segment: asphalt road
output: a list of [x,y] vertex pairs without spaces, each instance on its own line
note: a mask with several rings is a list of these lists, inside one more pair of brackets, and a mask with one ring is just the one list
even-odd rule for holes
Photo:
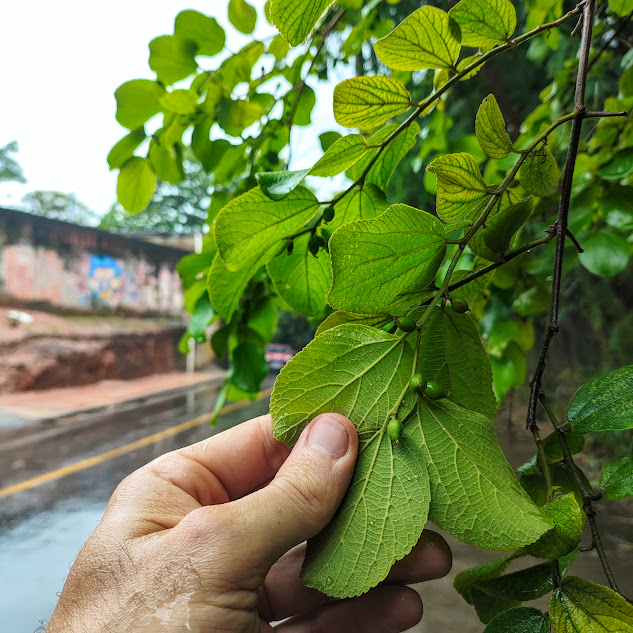
[[60,432],[51,433],[46,429],[26,442],[5,443],[0,449],[0,576],[2,587],[0,595],[1,630],[13,633],[31,633],[47,622],[74,557],[101,517],[110,496],[117,484],[128,474],[161,454],[201,440],[238,423],[266,412],[269,404],[265,399],[222,415],[215,428],[209,428],[207,412],[212,409],[216,391],[193,390],[182,396],[154,400],[137,407],[96,417],[83,423],[79,421]]

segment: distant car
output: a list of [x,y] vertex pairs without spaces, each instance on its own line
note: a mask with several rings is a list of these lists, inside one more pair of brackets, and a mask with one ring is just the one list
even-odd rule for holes
[[266,347],[266,359],[271,369],[277,371],[283,368],[288,361],[291,360],[295,353],[291,346],[284,344],[271,344]]

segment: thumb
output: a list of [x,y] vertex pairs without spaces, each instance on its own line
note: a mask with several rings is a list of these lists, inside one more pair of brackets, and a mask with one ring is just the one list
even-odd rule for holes
[[233,561],[243,561],[249,566],[244,571],[252,575],[255,570],[262,580],[274,562],[292,547],[315,535],[324,528],[333,516],[341,502],[351,480],[358,451],[358,437],[353,424],[342,415],[326,413],[318,416],[306,427],[291,453],[274,478],[267,486],[229,505],[235,514],[232,524],[239,533],[237,540],[242,556],[234,556]]

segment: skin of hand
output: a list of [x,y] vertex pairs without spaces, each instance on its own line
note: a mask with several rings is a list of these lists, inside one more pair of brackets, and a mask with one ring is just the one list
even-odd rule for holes
[[419,594],[405,584],[441,577],[451,569],[451,552],[440,535],[426,530],[412,552],[396,564],[385,581],[362,597],[334,601],[318,591],[304,586],[299,577],[305,550],[305,540],[317,534],[333,516],[351,480],[358,450],[358,438],[352,422],[338,414],[321,414],[307,426],[292,451],[273,438],[271,416],[259,417],[194,445],[161,456],[124,479],[113,494],[101,522],[81,550],[66,582],[46,633],[124,632],[129,633],[264,633],[272,631],[271,621],[286,620],[273,629],[281,633],[398,632],[414,626],[423,615]]

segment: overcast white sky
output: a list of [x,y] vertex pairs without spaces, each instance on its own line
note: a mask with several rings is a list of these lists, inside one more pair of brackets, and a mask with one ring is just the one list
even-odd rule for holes
[[[173,32],[173,20],[182,9],[194,9],[217,18],[231,36],[230,46],[236,49],[246,41],[236,37],[227,17],[228,0],[116,0],[96,4],[80,0],[20,0],[12,2],[6,0],[0,10],[0,147],[15,139],[19,144],[19,153],[14,156],[22,167],[28,184],[0,183],[0,204],[19,207],[22,196],[31,190],[48,189],[77,194],[77,198],[99,213],[105,213],[115,198],[116,173],[108,171],[106,157],[110,148],[126,132],[115,120],[114,90],[125,81],[136,78],[155,78],[148,65],[148,42],[155,37]],[[330,107],[319,109],[319,128],[307,131],[310,137],[316,137],[321,129],[335,129]],[[267,35],[272,28],[262,19],[261,12],[256,34]],[[318,95],[331,104],[331,92],[327,88]],[[265,0],[249,0],[260,9]]]

